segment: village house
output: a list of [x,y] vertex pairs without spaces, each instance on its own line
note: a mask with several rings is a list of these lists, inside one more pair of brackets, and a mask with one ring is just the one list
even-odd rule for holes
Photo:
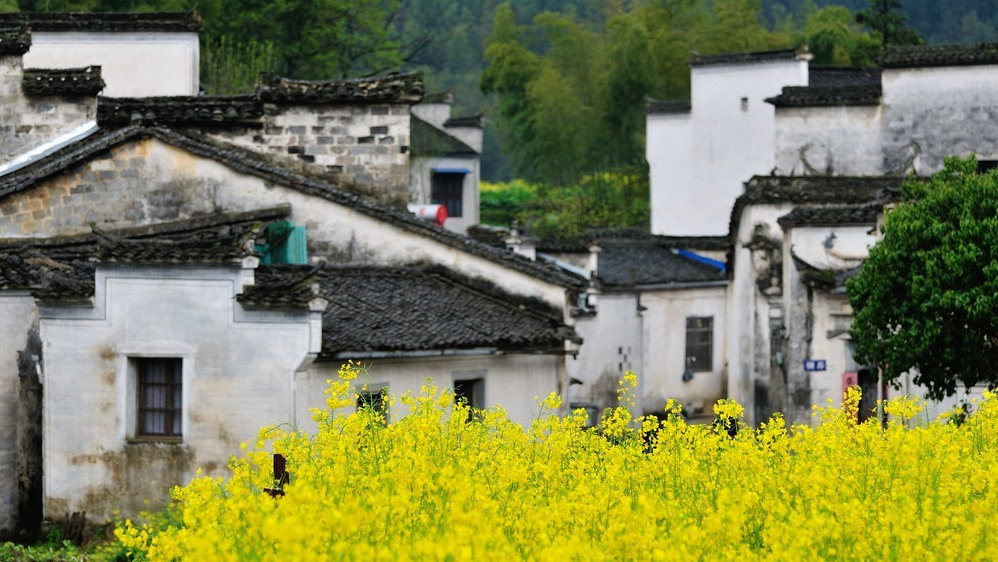
[[[505,406],[512,420],[527,425],[537,410],[532,398],[568,388],[567,362],[583,342],[574,327],[577,305],[590,280],[566,270],[485,245],[407,213],[415,153],[440,175],[466,168],[462,197],[477,208],[477,120],[425,121],[437,138],[442,134],[461,142],[417,152],[413,108],[425,97],[420,76],[401,74],[358,80],[310,83],[266,75],[256,90],[240,96],[195,96],[197,88],[148,90],[140,79],[128,90],[129,72],[105,74],[105,70],[144,62],[131,43],[162,43],[177,51],[162,76],[197,77],[197,14],[1,15],[0,29],[0,338],[0,530],[31,529],[43,517],[60,518],[79,511],[95,522],[161,505],[167,489],[190,479],[199,466],[209,474],[225,474],[225,461],[264,424],[285,424],[312,432],[309,409],[323,404],[326,381],[350,358],[370,367],[363,399],[380,402],[383,390],[417,392],[426,381],[454,390],[474,407]],[[29,67],[35,34],[84,58],[85,66],[54,69],[61,56],[46,47],[43,69]],[[406,413],[399,403],[385,409],[392,420]]]
[[[998,103],[991,94],[998,80],[998,49],[993,45],[891,47],[877,68],[828,68],[809,65],[810,55],[803,49],[693,57],[691,64],[691,101],[648,101],[647,156],[651,173],[651,230],[659,236],[727,236],[729,245],[724,319],[726,395],[746,405],[748,421],[761,422],[772,412],[783,412],[790,422],[809,422],[812,405],[838,399],[845,386],[861,383],[870,401],[896,391],[876,383],[876,375],[853,360],[848,331],[852,315],[843,282],[857,272],[877,236],[877,225],[885,206],[897,200],[901,182],[909,175],[926,176],[942,168],[944,157],[977,154],[983,170],[998,160],[998,138],[992,117],[998,110]],[[674,318],[667,339],[683,340],[684,319]],[[966,395],[930,404],[929,415],[933,417]],[[901,393],[921,393],[908,381],[902,381]],[[679,365],[682,356],[668,360]]]

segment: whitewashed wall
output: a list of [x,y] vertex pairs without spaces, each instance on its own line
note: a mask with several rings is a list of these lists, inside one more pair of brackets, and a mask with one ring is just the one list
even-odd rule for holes
[[[715,401],[727,395],[727,348],[726,344],[727,330],[726,286],[653,291],[647,291],[642,294],[641,303],[646,309],[642,314],[644,321],[644,348],[642,374],[644,378],[642,404],[644,411],[661,413],[668,399],[672,398],[683,404],[684,409],[692,418],[701,415],[712,416],[711,408]],[[686,317],[713,317],[712,371],[695,372],[692,381],[684,382],[682,376],[685,369]]]
[[[644,314],[638,310],[639,303],[636,293],[604,293],[599,295],[596,316],[577,318],[575,328],[584,341],[576,357],[567,359],[567,375],[578,380],[583,384],[569,385],[567,397],[570,402],[594,404],[602,409],[616,405],[618,384],[627,370],[633,370],[638,375],[639,389],[646,383],[647,375],[643,370],[642,349],[642,337]],[[641,410],[641,404],[636,404],[637,410]]]
[[[98,268],[94,307],[43,308],[40,328],[44,358],[44,513],[51,518],[85,510],[89,518],[99,521],[112,516],[114,508],[126,516],[161,505],[170,486],[186,483],[200,466],[209,474],[225,475],[225,460],[239,452],[239,443],[253,439],[261,425],[286,423],[294,419],[293,374],[309,356],[314,328],[309,313],[244,312],[235,301],[242,273],[238,268]],[[135,421],[129,358],[141,357],[182,357],[184,406],[181,443],[133,441]]]
[[849,176],[878,175],[883,173],[882,132],[883,107],[877,106],[790,107],[777,109],[775,123],[775,165],[777,175],[828,175]]
[[[770,173],[774,166],[774,108],[763,99],[779,94],[783,86],[808,84],[807,60],[791,60],[742,64],[693,66],[691,74],[691,108],[688,129],[676,123],[676,118],[652,116],[647,123],[647,159],[651,168],[652,215],[651,224],[653,233],[681,235],[721,235],[727,233],[731,208],[745,181],[753,175]],[[676,149],[687,144],[688,150]]]
[[24,57],[24,68],[77,68],[99,64],[106,86],[101,95],[113,97],[196,95],[199,89],[199,33],[135,32],[31,32],[32,45]]
[[942,168],[944,156],[963,156],[974,153],[983,158],[998,159],[998,129],[993,125],[998,116],[998,99],[993,95],[998,87],[998,65],[981,66],[932,67],[903,69],[884,69],[882,77],[884,117],[883,148],[885,173],[914,171],[920,175],[928,175]]
[[433,170],[438,168],[457,169],[466,169],[470,172],[465,174],[462,189],[462,200],[463,212],[461,217],[448,217],[444,224],[446,229],[464,234],[468,227],[479,223],[480,211],[480,159],[476,157],[461,158],[457,157],[412,157],[410,172],[410,202],[417,204],[430,204],[432,200],[431,181]]
[[[428,383],[441,389],[452,388],[455,380],[480,378],[484,380],[484,399],[487,407],[501,405],[513,421],[526,427],[537,417],[538,407],[533,398],[537,396],[543,398],[552,392],[559,392],[559,370],[563,370],[564,356],[540,355],[470,355],[406,358],[358,359],[367,371],[355,381],[355,390],[366,384],[371,389],[387,387],[392,394],[399,396],[407,392],[418,395],[422,386]],[[315,423],[310,419],[309,408],[325,406],[326,379],[336,379],[340,362],[332,361],[313,364],[307,371],[298,374],[296,383],[297,393],[297,425],[307,431],[315,431]],[[407,407],[399,401],[392,406],[390,414],[392,421],[407,415]]]

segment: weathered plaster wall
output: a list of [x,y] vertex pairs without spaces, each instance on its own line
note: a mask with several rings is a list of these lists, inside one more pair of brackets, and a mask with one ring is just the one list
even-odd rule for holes
[[53,96],[26,96],[22,90],[23,69],[21,57],[13,56],[0,56],[0,164],[41,144],[53,139],[94,118],[96,114],[96,97],[70,99]]
[[29,333],[35,328],[37,321],[37,310],[30,294],[8,294],[0,295],[0,371],[0,535],[13,531],[18,523],[18,507],[20,499],[19,467],[23,453],[19,451],[19,433],[27,429],[19,426],[19,407],[20,380],[19,357],[27,352]]
[[[772,336],[780,334],[784,321],[782,278],[783,274],[782,233],[776,220],[792,210],[793,204],[753,205],[743,209],[733,246],[734,250],[733,277],[728,288],[727,345],[728,368],[727,397],[739,401],[745,408],[747,421],[751,423],[762,421],[773,411],[780,411],[782,404],[772,402],[768,398],[781,395],[785,381],[781,366],[776,359],[781,343],[780,339]],[[766,239],[771,244],[746,246],[754,239]],[[769,402],[757,404],[757,390]]]
[[216,161],[198,157],[154,139],[145,139],[117,147],[82,165],[45,181],[28,191],[9,196],[0,201],[0,236],[46,236],[87,232],[91,223],[107,226],[142,225],[220,212],[245,211],[288,204],[292,207],[291,219],[307,228],[310,256],[337,263],[406,264],[425,262],[452,267],[470,276],[486,279],[512,293],[538,298],[562,310],[566,305],[565,289],[475,255],[318,197],[239,173]]
[[[676,123],[676,117],[655,116],[648,121],[647,158],[651,167],[652,232],[660,234],[691,235],[721,235],[727,233],[730,211],[746,180],[756,174],[768,174],[774,167],[775,116],[773,106],[764,102],[765,98],[779,94],[782,87],[808,84],[807,60],[792,60],[709,66],[693,66],[691,74],[691,111],[688,115],[688,128]],[[677,147],[688,145],[686,151]]]
[[902,69],[885,69],[882,76],[884,117],[883,148],[883,170],[887,173],[908,173],[913,171],[920,175],[928,175],[942,168],[944,156],[965,156],[973,152],[986,159],[998,159],[998,129],[993,125],[998,116],[998,99],[993,95],[998,87],[998,73],[993,66],[960,66]]
[[106,86],[101,95],[113,97],[196,95],[199,90],[199,33],[129,32],[31,32],[32,46],[24,56],[25,68],[78,68],[100,64]]
[[[567,359],[567,373],[569,377],[581,380],[582,384],[569,385],[567,397],[569,402],[594,404],[601,409],[617,405],[617,395],[618,383],[629,369],[638,374],[639,390],[646,384],[646,373],[642,372],[642,328],[645,314],[638,310],[639,303],[636,293],[604,293],[599,295],[596,316],[577,318],[575,328],[584,341],[576,357]],[[636,409],[641,410],[642,404],[636,403]],[[643,395],[638,392],[637,399]]]
[[[422,385],[436,385],[439,389],[452,388],[455,380],[480,378],[484,379],[484,399],[487,407],[502,405],[511,420],[526,427],[537,415],[537,403],[533,400],[534,396],[545,397],[552,392],[558,392],[558,378],[559,364],[564,361],[564,356],[538,355],[498,355],[494,356],[463,356],[369,359],[358,360],[367,367],[367,373],[356,379],[355,388],[367,384],[369,389],[387,387],[396,397],[408,392],[418,396]],[[299,373],[297,380],[297,424],[306,431],[315,431],[315,423],[310,419],[309,408],[325,406],[324,391],[327,387],[326,379],[335,379],[339,362],[313,363],[307,372]],[[407,414],[407,407],[399,401],[392,406],[390,417],[396,421]]]
[[[40,325],[45,360],[44,371],[44,508],[46,516],[55,517],[84,510],[93,521],[108,518],[116,508],[125,516],[161,506],[168,488],[189,481],[199,466],[209,474],[225,474],[225,461],[263,425],[287,422],[294,418],[293,375],[311,351],[309,313],[248,313],[234,302],[241,275],[239,268],[98,268],[94,307],[43,309]],[[180,357],[183,362],[183,438],[181,443],[135,441],[134,374],[129,368],[129,357]]]
[[[644,343],[643,362],[640,374],[644,379],[642,405],[645,413],[661,413],[668,399],[672,398],[683,404],[684,411],[692,417],[703,415],[712,416],[711,406],[727,393],[727,370],[726,344],[727,330],[726,287],[719,287],[648,291],[642,293],[641,303],[646,309],[642,314],[645,328],[643,332]],[[681,377],[686,369],[686,317],[713,317],[712,370],[694,373],[692,381],[684,382]]]
[[883,173],[883,157],[881,146],[883,112],[881,106],[834,106],[830,107],[798,107],[777,109],[775,121],[775,157],[776,173],[782,175],[831,175],[848,176],[877,175]]
[[431,178],[434,170],[439,168],[458,169],[467,169],[471,173],[465,174],[462,189],[462,200],[463,212],[461,217],[448,217],[443,226],[449,230],[461,233],[466,233],[468,227],[479,223],[479,205],[480,163],[479,158],[463,158],[449,157],[445,158],[431,157],[413,157],[412,162],[409,201],[416,204],[432,204]]
[[324,174],[332,174],[335,180],[381,195],[388,201],[408,203],[410,125],[409,120],[409,106],[405,104],[384,104],[358,105],[324,105],[302,106],[267,105],[261,128],[208,130],[211,134],[223,140],[281,159],[305,164]]

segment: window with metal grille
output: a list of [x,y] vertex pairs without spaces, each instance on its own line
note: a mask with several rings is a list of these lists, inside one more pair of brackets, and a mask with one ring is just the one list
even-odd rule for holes
[[713,325],[713,317],[687,317],[686,322],[686,337],[685,370],[691,372],[712,371]]
[[178,358],[134,358],[134,364],[136,376],[137,399],[136,404],[137,424],[135,433],[137,437],[149,437],[173,439],[182,437],[182,360]]
[[439,172],[433,172],[431,182],[431,203],[445,205],[448,217],[461,217],[463,210],[463,186],[465,174],[463,173]]

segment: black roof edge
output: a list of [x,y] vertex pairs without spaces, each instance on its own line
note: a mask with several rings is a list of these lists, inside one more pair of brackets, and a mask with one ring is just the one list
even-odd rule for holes
[[129,32],[138,31],[185,32],[200,32],[204,26],[199,10],[196,8],[187,12],[19,12],[0,14],[0,26],[22,25],[33,31],[57,32],[62,31]]
[[645,109],[646,114],[686,114],[691,112],[691,104],[689,100],[658,100],[651,98],[646,98]]
[[790,48],[761,51],[724,53],[705,55],[694,52],[689,62],[690,67],[701,66],[725,65],[798,60],[810,60],[810,52],[805,44],[794,48]]
[[824,86],[820,87],[808,86],[784,86],[780,95],[767,98],[764,101],[773,105],[777,108],[800,107],[860,106],[875,106],[880,104],[882,89],[880,85],[852,85],[848,86]]
[[952,66],[987,65],[998,64],[998,43],[977,43],[973,44],[924,45],[912,46],[897,46],[889,47],[884,55],[879,61],[880,65],[886,69]]
[[27,52],[31,45],[31,38],[30,34],[25,27],[18,25],[12,27],[4,25],[0,22],[0,56],[13,55],[20,56]]

